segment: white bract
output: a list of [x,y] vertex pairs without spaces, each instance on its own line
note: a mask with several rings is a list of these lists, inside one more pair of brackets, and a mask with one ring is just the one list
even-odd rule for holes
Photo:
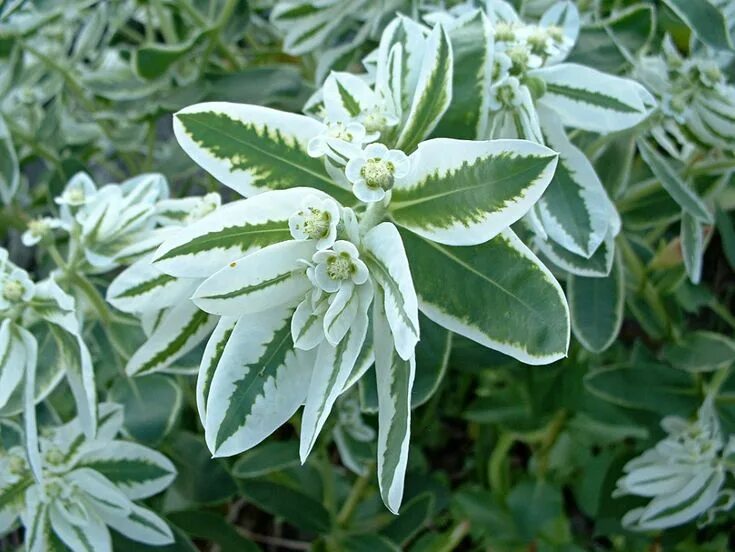
[[[254,447],[304,407],[300,427],[300,457],[305,462],[334,406],[355,384],[363,387],[366,373],[376,381],[379,412],[377,437],[378,475],[382,498],[391,512],[399,511],[408,459],[412,392],[420,333],[419,310],[443,327],[531,364],[546,364],[564,356],[570,336],[566,302],[554,277],[510,229],[538,202],[554,176],[558,155],[550,148],[524,140],[427,139],[440,128],[452,100],[455,63],[449,28],[437,23],[433,29],[399,15],[383,31],[378,49],[364,59],[365,75],[333,72],[307,104],[304,116],[258,106],[216,102],[193,105],[176,114],[173,128],[182,148],[209,173],[249,199],[235,201],[167,238],[153,256],[153,265],[167,278],[202,278],[191,299],[204,315],[219,318],[201,359],[196,396],[208,446],[215,456],[230,456]],[[351,455],[345,431],[337,432],[341,451]],[[194,336],[199,326],[178,335],[176,343]],[[283,19],[286,12],[279,6],[273,16]]]
[[50,430],[40,439],[41,455],[41,478],[32,472],[23,449],[16,446],[0,453],[0,535],[16,528],[19,521],[25,528],[25,550],[39,552],[66,546],[74,552],[112,551],[109,528],[115,530],[131,540],[157,546],[171,544],[174,540],[172,532],[165,521],[151,511],[135,502],[158,493],[170,485],[176,474],[174,466],[161,454],[144,446],[115,439],[122,425],[122,408],[104,402],[100,407],[100,424],[97,438],[84,438],[78,419]]
[[623,524],[632,529],[644,531],[670,528],[695,520],[703,524],[711,522],[717,513],[729,511],[735,504],[735,490],[724,488],[728,477],[735,477],[735,435],[728,439],[723,435],[714,405],[713,396],[705,400],[693,422],[677,417],[667,417],[661,423],[668,436],[651,449],[627,463],[624,469],[626,474],[619,480],[615,495],[634,495],[651,499],[646,506],[634,509],[627,513],[623,519]]

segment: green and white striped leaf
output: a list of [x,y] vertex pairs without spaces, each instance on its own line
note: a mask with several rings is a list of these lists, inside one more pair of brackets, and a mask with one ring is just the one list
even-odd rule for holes
[[368,283],[358,288],[359,302],[358,311],[349,329],[339,343],[332,345],[326,340],[322,341],[317,351],[316,357],[302,417],[299,452],[302,464],[307,459],[337,399],[344,390],[346,383],[354,368],[364,345],[368,329],[368,310],[371,304],[373,295],[372,286]]
[[486,91],[490,88],[492,76],[492,65],[494,45],[492,28],[486,14],[481,10],[476,10],[460,18],[448,30],[452,51],[452,99],[434,132],[434,136],[450,136],[455,138],[472,140],[485,135],[487,121],[489,96]]
[[306,150],[307,142],[326,128],[323,124],[309,117],[258,106],[220,102],[210,102],[189,106],[174,115],[174,131],[180,145],[195,162],[221,182],[245,196],[254,195],[265,191],[298,187],[309,187],[328,192],[339,201],[353,202],[352,193],[336,184],[326,171],[323,160],[310,157]]
[[12,138],[8,129],[2,116],[0,116],[0,203],[9,204],[14,196],[19,186],[20,180],[20,173],[18,160]]
[[196,389],[196,396],[197,408],[202,425],[206,427],[206,401],[216,369],[222,357],[225,348],[231,336],[238,319],[237,317],[225,317],[220,318],[206,345],[200,364],[197,380]]
[[569,63],[561,64],[530,71],[529,75],[542,79],[546,85],[546,92],[539,100],[539,104],[556,112],[560,117],[563,125],[590,131],[603,133],[619,131],[635,126],[649,116],[657,102],[643,86],[632,80],[606,74],[586,66]]
[[152,511],[132,503],[130,514],[124,516],[120,515],[102,514],[103,519],[107,525],[131,540],[154,546],[161,546],[173,543],[174,539],[173,533],[167,523]]
[[176,476],[176,470],[173,464],[162,454],[154,450],[135,443],[115,440],[106,443],[104,447],[96,447],[84,454],[80,459],[77,468],[86,467],[96,471],[103,475],[132,500],[144,499],[159,493],[170,485]]
[[13,392],[20,384],[23,379],[26,365],[26,353],[24,344],[15,324],[9,319],[4,319],[0,325],[0,408],[4,407]]
[[188,278],[199,277],[206,278],[230,263],[268,245],[291,239],[288,218],[299,210],[305,197],[312,195],[321,196],[319,191],[303,188],[267,192],[245,200],[232,202],[182,230],[172,238],[165,241],[155,254],[155,265],[164,272],[172,276]]
[[24,327],[16,327],[24,346],[25,352],[24,384],[22,389],[23,393],[23,414],[25,438],[25,446],[28,462],[34,477],[39,482],[43,482],[42,462],[39,445],[37,419],[35,406],[36,392],[36,381],[38,350],[38,344],[34,336]]
[[112,552],[112,545],[109,531],[101,518],[91,513],[87,516],[86,523],[80,524],[76,519],[72,519],[61,509],[57,503],[52,503],[49,507],[49,520],[54,533],[61,539],[65,545],[76,552]]
[[593,167],[583,152],[573,145],[568,138],[559,118],[555,113],[541,107],[539,111],[545,143],[551,148],[559,153],[559,160],[552,180],[538,204],[538,214],[548,238],[575,254],[588,258],[593,254],[604,240],[613,219],[615,209]]
[[145,343],[135,352],[126,365],[126,373],[131,376],[140,376],[163,370],[168,367],[203,341],[209,334],[216,324],[216,318],[201,310],[188,299],[184,299],[180,304],[167,311],[158,325]]
[[413,356],[420,332],[418,314],[418,302],[405,249],[399,233],[393,224],[386,222],[373,227],[365,236],[363,242],[365,257],[372,276],[382,289],[381,295],[385,300],[384,308],[396,350],[402,359],[407,360]]
[[344,18],[354,9],[354,4],[347,2],[335,2],[322,5],[314,5],[314,2],[302,0],[292,0],[276,3],[271,13],[271,20],[276,27],[285,33],[283,45],[283,50],[287,53],[294,56],[300,56],[323,46],[330,36],[342,23]]
[[246,316],[239,319],[225,348],[214,375],[207,400],[205,433],[207,445],[215,456],[230,456],[247,450],[258,444],[289,419],[304,402],[313,366],[313,354],[293,349],[289,322],[294,309],[281,306],[261,313],[256,316]]
[[39,486],[34,486],[27,490],[24,497],[25,501],[25,507],[21,513],[21,521],[25,529],[24,538],[25,550],[28,552],[48,552],[50,535],[49,527],[48,504],[41,501]]
[[378,414],[378,478],[381,496],[385,505],[393,513],[397,515],[403,498],[404,481],[408,460],[410,437],[411,411],[411,395],[415,374],[415,360],[413,356],[404,361],[395,350],[380,290],[377,289],[373,312],[373,338],[375,350],[375,366],[379,409]]
[[704,230],[701,222],[684,210],[682,214],[681,225],[681,246],[685,269],[692,283],[696,284],[700,283],[702,272],[704,251],[705,247]]
[[608,231],[604,241],[588,259],[573,253],[551,241],[536,237],[533,242],[536,248],[553,264],[568,273],[582,277],[594,278],[605,277],[610,273],[613,263],[615,248],[615,243],[612,232]]
[[396,147],[408,153],[412,152],[424,138],[430,134],[436,126],[450,104],[452,96],[452,78],[453,67],[451,43],[448,35],[441,25],[436,25],[426,41],[423,59],[412,101],[398,138]]
[[735,49],[726,18],[720,10],[709,0],[664,0],[665,4],[690,27],[699,40],[713,48],[723,50],[731,50]]
[[439,138],[423,142],[411,157],[413,168],[409,176],[395,184],[389,209],[393,219],[396,223],[430,240],[449,245],[473,245],[488,241],[522,217],[540,198],[551,181],[557,162],[557,154],[544,146],[521,140],[470,141]]
[[341,72],[332,72],[325,81],[323,87],[323,98],[327,119],[331,121],[344,121],[353,118],[374,107],[378,98],[364,78],[351,73]]
[[99,514],[126,515],[130,513],[133,504],[130,499],[111,482],[101,474],[88,468],[80,468],[73,471],[65,476],[65,480],[76,486],[87,495],[85,498],[93,504],[95,512]]
[[124,270],[111,282],[106,294],[107,301],[121,311],[131,313],[141,313],[168,308],[180,304],[182,300],[188,300],[198,284],[198,280],[189,278],[180,278],[166,274],[153,264],[153,254],[148,254]]
[[453,247],[436,244],[409,232],[401,233],[406,248],[421,311],[434,322],[456,333],[529,364],[547,364],[564,357],[568,347],[570,331],[569,314],[565,297],[555,278],[530,250],[509,229],[490,241],[477,246]]
[[667,161],[649,144],[643,140],[639,140],[637,144],[642,158],[667,192],[681,207],[685,211],[701,222],[707,224],[713,224],[714,217],[702,200],[691,187],[687,184]]
[[279,305],[295,306],[313,286],[306,275],[304,260],[310,260],[315,250],[314,244],[309,241],[292,240],[269,246],[248,256],[233,262],[211,276],[198,287],[192,298],[195,304],[204,311],[225,316],[234,316],[257,313]]
[[567,281],[567,291],[572,327],[575,336],[586,350],[598,353],[607,349],[616,339],[622,325],[625,300],[625,282],[622,263],[618,258],[614,263],[609,275],[605,277],[589,278],[577,276],[570,274]]

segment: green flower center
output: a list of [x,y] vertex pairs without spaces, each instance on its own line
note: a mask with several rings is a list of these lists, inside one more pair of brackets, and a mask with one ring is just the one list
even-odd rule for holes
[[41,237],[45,235],[49,230],[49,224],[45,221],[41,219],[37,219],[29,222],[28,225],[28,229],[31,234],[36,237]]
[[342,281],[351,278],[354,272],[355,268],[351,258],[347,253],[341,253],[329,258],[327,261],[327,275],[333,280]]
[[369,112],[364,116],[362,123],[366,130],[366,131],[370,133],[375,132],[381,132],[385,127],[387,122],[385,116],[377,110]]
[[25,291],[23,284],[19,281],[14,279],[6,281],[3,287],[3,297],[7,300],[11,302],[17,302],[21,300]]
[[384,190],[388,190],[392,188],[394,183],[394,175],[395,167],[391,162],[387,162],[379,158],[372,158],[367,160],[365,164],[360,170],[360,174],[365,181],[368,187],[375,189],[380,188]]
[[320,239],[326,237],[329,233],[331,218],[330,213],[311,207],[303,214],[305,218],[303,225],[303,229],[306,235],[311,239]]
[[515,33],[512,26],[507,23],[499,22],[495,28],[495,38],[497,42],[510,42],[515,40]]
[[83,189],[78,187],[69,189],[65,192],[65,196],[67,201],[72,204],[82,204],[85,200],[85,194]]

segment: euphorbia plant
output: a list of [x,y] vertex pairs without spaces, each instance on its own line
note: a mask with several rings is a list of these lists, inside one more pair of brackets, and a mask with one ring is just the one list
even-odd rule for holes
[[565,297],[553,276],[510,229],[540,198],[553,176],[558,154],[544,146],[521,140],[426,139],[449,106],[452,95],[452,46],[442,24],[430,31],[402,17],[386,29],[377,52],[367,64],[375,74],[374,84],[348,74],[333,74],[308,108],[323,115],[313,118],[250,105],[208,103],[191,106],[175,114],[174,129],[181,145],[194,160],[223,183],[251,198],[232,202],[166,240],[155,255],[154,264],[167,275],[204,278],[192,297],[200,309],[221,317],[203,355],[197,388],[197,399],[209,447],[216,457],[236,454],[257,445],[305,404],[300,427],[302,461],[307,457],[337,398],[363,377],[374,362],[379,408],[378,475],[382,497],[391,512],[399,511],[408,454],[412,386],[416,371],[415,348],[420,339],[419,311],[443,327],[530,364],[546,364],[565,356],[570,333]]

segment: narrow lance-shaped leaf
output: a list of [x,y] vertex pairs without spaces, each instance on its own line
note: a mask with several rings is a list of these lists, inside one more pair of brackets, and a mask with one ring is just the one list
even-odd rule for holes
[[734,48],[727,21],[722,12],[709,0],[664,0],[664,3],[686,23],[687,23],[700,41],[713,48],[723,50],[730,50]]
[[208,341],[201,359],[197,380],[196,389],[196,399],[199,416],[203,426],[206,426],[206,402],[209,392],[214,374],[223,354],[238,319],[237,317],[221,317],[218,322]]
[[634,126],[648,117],[656,103],[653,97],[643,86],[632,80],[610,75],[582,65],[567,63],[560,64],[533,70],[528,74],[542,79],[546,85],[546,92],[539,100],[540,104],[556,112],[560,117],[564,125],[600,133],[620,131]]
[[202,311],[188,299],[184,299],[181,303],[168,311],[147,341],[135,352],[126,365],[126,374],[131,375],[144,375],[165,369],[202,342],[209,334],[216,324],[216,318],[207,313]]
[[353,292],[359,295],[360,301],[357,314],[348,331],[338,344],[332,345],[325,339],[318,348],[302,418],[300,448],[300,457],[303,464],[306,460],[337,399],[342,392],[364,345],[368,327],[368,310],[372,300],[373,291],[371,284],[367,283]]
[[43,481],[42,462],[38,439],[37,420],[35,402],[35,390],[38,346],[35,337],[23,327],[16,327],[25,348],[25,374],[23,391],[25,444],[29,465],[34,476],[38,482]]
[[413,169],[407,178],[396,183],[389,208],[394,222],[430,240],[450,245],[473,245],[488,241],[519,219],[537,202],[551,181],[557,162],[557,153],[543,146],[519,140],[475,141],[443,139],[425,140],[411,157]]
[[451,44],[446,32],[441,25],[436,25],[426,41],[423,60],[412,102],[397,142],[397,148],[407,152],[412,152],[425,137],[429,135],[435,127],[450,104],[452,96],[452,74],[453,68]]
[[401,233],[410,263],[421,310],[428,318],[454,332],[529,364],[547,364],[564,357],[568,346],[570,331],[568,307],[561,288],[551,273],[509,229],[490,241],[479,246],[451,247],[437,244],[405,231]]
[[304,402],[313,366],[313,353],[294,350],[291,337],[290,322],[293,309],[285,307],[277,307],[254,316],[245,316],[238,321],[225,348],[214,375],[207,400],[205,434],[208,447],[215,456],[228,456],[242,452],[258,444],[289,419]]
[[295,305],[311,288],[311,284],[306,275],[304,260],[309,260],[314,253],[314,246],[312,242],[293,240],[269,246],[241,259],[232,262],[203,282],[196,291],[192,299],[197,306],[210,313],[228,316],[257,313],[279,305]]
[[167,523],[152,511],[132,503],[131,511],[126,515],[115,515],[107,514],[102,516],[106,524],[131,540],[155,546],[161,546],[173,543],[174,539],[173,533]]
[[682,214],[681,227],[681,246],[685,269],[692,283],[697,284],[701,281],[703,260],[705,244],[704,241],[704,231],[701,223],[685,210]]
[[622,262],[617,258],[609,275],[601,278],[589,278],[572,275],[568,278],[567,291],[573,332],[575,336],[586,349],[595,352],[601,352],[608,348],[616,339],[622,325],[625,299],[625,283]]
[[212,102],[192,105],[174,115],[174,132],[182,148],[204,169],[220,181],[245,196],[254,195],[268,190],[285,189],[302,186],[326,191],[339,200],[351,201],[352,197],[349,191],[338,186],[326,172],[323,160],[310,157],[305,149],[309,139],[321,133],[326,128],[323,124],[306,116],[284,112],[264,107],[223,102]]
[[24,371],[26,366],[26,354],[23,340],[19,334],[14,323],[9,319],[4,319],[0,325],[0,409],[5,405],[13,392],[23,380]]
[[377,289],[373,312],[373,338],[375,349],[375,366],[379,409],[378,416],[378,477],[380,490],[383,501],[390,511],[397,515],[403,497],[404,481],[408,459],[410,436],[411,410],[411,394],[415,373],[415,357],[404,360],[396,353],[383,305],[384,301]]
[[713,216],[702,200],[681,178],[666,160],[649,144],[644,140],[638,140],[638,146],[641,156],[663,187],[680,206],[684,210],[701,222],[708,224],[713,224]]
[[364,237],[363,244],[366,252],[365,256],[372,276],[382,289],[381,295],[385,302],[384,309],[397,351],[402,359],[407,360],[413,356],[420,332],[418,314],[418,303],[409,265],[405,250],[399,233],[393,224],[384,222],[371,229]]
[[10,133],[4,121],[2,116],[0,116],[0,201],[6,204],[10,203],[18,188],[20,180],[20,174],[18,160]]

